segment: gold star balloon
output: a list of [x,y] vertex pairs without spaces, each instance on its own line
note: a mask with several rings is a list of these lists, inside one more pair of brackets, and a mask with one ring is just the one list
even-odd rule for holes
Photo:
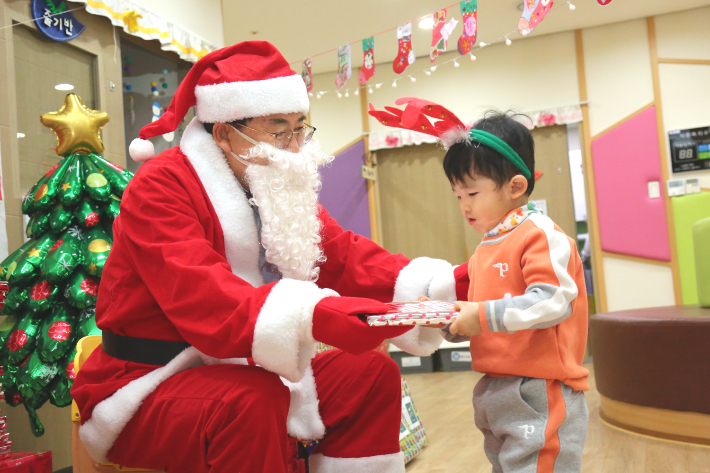
[[81,98],[73,92],[66,96],[64,105],[59,111],[41,114],[41,123],[55,132],[58,140],[58,146],[54,149],[58,155],[65,156],[78,153],[84,154],[95,153],[101,153],[104,149],[100,134],[101,129],[109,120],[107,113],[90,109],[83,105]]

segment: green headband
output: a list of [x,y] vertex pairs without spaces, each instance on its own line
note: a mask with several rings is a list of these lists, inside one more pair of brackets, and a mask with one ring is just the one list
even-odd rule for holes
[[482,144],[496,151],[502,155],[517,167],[527,179],[531,178],[532,174],[527,166],[518,154],[504,141],[498,137],[486,131],[475,129],[471,129],[469,135],[471,141]]

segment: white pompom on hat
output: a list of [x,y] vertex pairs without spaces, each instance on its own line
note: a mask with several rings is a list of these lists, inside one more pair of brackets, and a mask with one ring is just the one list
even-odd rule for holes
[[277,49],[270,43],[263,41],[247,41],[217,50],[206,55],[193,66],[179,86],[168,108],[160,118],[142,128],[138,138],[133,140],[129,148],[129,154],[135,161],[147,161],[154,156],[154,148],[149,138],[175,131],[184,118],[190,107],[195,106],[197,119],[204,123],[225,123],[246,118],[251,118],[279,113],[308,112],[309,102],[306,87],[301,76],[295,72]]

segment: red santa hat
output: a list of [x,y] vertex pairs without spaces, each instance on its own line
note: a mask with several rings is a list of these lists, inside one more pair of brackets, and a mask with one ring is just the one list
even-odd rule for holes
[[262,41],[247,41],[217,50],[206,55],[193,66],[179,86],[168,108],[158,120],[142,128],[138,138],[133,140],[129,148],[129,154],[136,161],[146,161],[154,156],[154,148],[149,138],[175,131],[184,118],[190,107],[195,106],[197,119],[204,123],[222,123],[279,113],[308,112],[309,102],[306,87],[301,76],[291,69],[287,61],[272,44]]

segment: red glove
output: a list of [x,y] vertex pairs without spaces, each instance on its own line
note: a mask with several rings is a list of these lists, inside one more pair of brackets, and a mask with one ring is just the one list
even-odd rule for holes
[[386,313],[390,308],[386,305],[373,299],[350,297],[328,297],[321,300],[315,307],[313,315],[313,338],[318,341],[336,347],[353,354],[360,354],[376,348],[386,339],[396,337],[410,330],[413,326],[395,327],[371,327],[357,316],[360,315]]

